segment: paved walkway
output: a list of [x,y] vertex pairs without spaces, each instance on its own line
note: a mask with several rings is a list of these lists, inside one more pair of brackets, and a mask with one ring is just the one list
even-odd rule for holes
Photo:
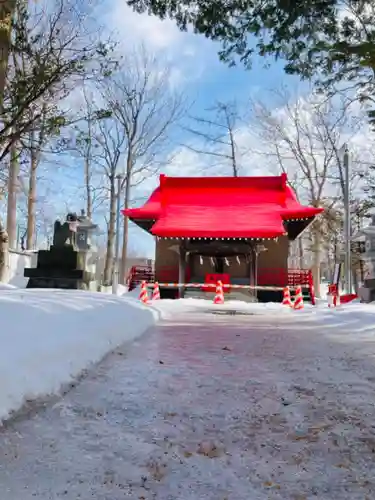
[[375,414],[374,410],[375,378],[374,343],[369,344],[363,355],[363,345],[343,343],[311,329],[300,332],[295,322],[257,316],[228,317],[200,312],[167,320],[139,341],[108,356],[97,369],[68,394],[64,399],[27,419],[16,422],[0,432],[0,500],[117,500],[124,499],[197,500],[336,499],[361,500],[375,498]]

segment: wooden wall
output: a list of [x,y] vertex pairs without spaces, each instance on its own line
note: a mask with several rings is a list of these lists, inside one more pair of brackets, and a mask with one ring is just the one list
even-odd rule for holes
[[[155,273],[158,280],[163,280],[178,281],[178,276],[179,255],[178,252],[179,240],[165,240],[161,239],[156,241]],[[285,235],[276,241],[272,240],[263,242],[268,251],[261,252],[258,259],[258,272],[260,275],[263,269],[287,269],[288,256],[289,250],[289,240]],[[228,257],[230,265],[229,268],[224,268],[224,272],[228,272],[233,278],[249,278],[248,265],[244,258],[241,256],[239,265],[235,257]],[[192,275],[204,277],[206,273],[211,273],[215,272],[208,257],[204,257],[202,266],[198,255],[187,257],[193,260]]]

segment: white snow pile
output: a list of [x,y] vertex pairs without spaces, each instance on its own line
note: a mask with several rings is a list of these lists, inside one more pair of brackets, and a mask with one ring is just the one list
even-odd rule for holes
[[16,287],[10,284],[2,282],[0,282],[0,290],[8,290],[15,289]]
[[[128,287],[124,285],[120,284],[118,284],[117,287],[117,295],[120,296],[125,295],[123,294],[128,293]],[[101,293],[112,294],[112,288],[111,286],[109,287],[103,288],[101,291]]]
[[364,335],[372,337],[375,335],[375,304],[363,304],[356,300],[335,308],[329,308],[326,301],[321,301],[315,306],[305,302],[303,310],[295,310],[278,303],[250,303],[234,300],[226,300],[224,304],[219,305],[213,304],[211,300],[189,298],[187,299],[154,301],[153,306],[157,308],[163,317],[170,318],[179,313],[185,313],[189,314],[205,312],[226,312],[233,311],[244,314],[249,314],[249,325],[259,317],[266,317],[286,326],[292,330],[297,330],[302,332],[307,328],[317,328],[317,334],[321,333],[326,335],[333,334],[354,335]]
[[105,294],[80,291],[50,290],[31,290],[6,288],[0,291],[0,316],[1,320],[0,337],[0,422],[9,417],[12,411],[19,409],[25,401],[59,392],[62,386],[70,382],[93,363],[97,362],[109,352],[125,342],[140,336],[156,321],[159,315],[155,309],[143,305],[133,298],[117,297]]

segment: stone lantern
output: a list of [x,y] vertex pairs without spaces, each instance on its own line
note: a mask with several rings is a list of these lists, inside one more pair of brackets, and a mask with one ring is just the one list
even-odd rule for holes
[[90,221],[82,209],[80,217],[73,213],[68,213],[64,222],[55,221],[54,228],[53,243],[48,250],[38,250],[37,268],[25,268],[23,275],[29,279],[27,288],[48,288],[79,289],[97,291],[96,271],[97,253],[93,238],[97,233],[98,226]]
[[[92,277],[96,277],[97,255],[96,237],[98,234],[98,225],[93,223],[86,215],[84,210],[81,210],[81,214],[77,218],[76,235],[75,242],[77,250],[79,254],[79,260],[81,268],[86,270]],[[96,279],[87,283],[88,290],[96,291],[97,287]]]
[[85,214],[85,210],[81,210],[81,214],[77,218],[76,240],[76,244],[78,251],[89,251],[93,252],[96,251],[95,238],[98,233],[98,225],[93,223]]
[[375,301],[375,215],[373,215],[370,225],[360,230],[355,236],[354,240],[360,241],[364,239],[364,251],[361,256],[365,266],[365,271],[364,284],[359,291],[360,298],[365,302],[370,302]]

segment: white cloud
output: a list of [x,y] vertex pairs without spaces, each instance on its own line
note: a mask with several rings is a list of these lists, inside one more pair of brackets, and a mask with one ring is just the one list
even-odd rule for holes
[[171,68],[171,85],[176,86],[187,85],[192,81],[198,80],[209,67],[221,64],[218,60],[216,44],[202,36],[179,30],[174,21],[169,19],[161,20],[157,17],[146,14],[138,14],[128,7],[125,0],[109,0],[104,8],[107,13],[104,17],[104,22],[108,30],[115,33],[121,43],[121,51],[126,53],[143,43],[147,51],[158,56]]
[[167,50],[171,48],[176,48],[176,45],[186,44],[187,33],[181,33],[173,21],[169,20],[161,20],[154,16],[150,16],[146,14],[138,14],[128,7],[124,0],[112,0],[107,20],[108,27],[120,33],[124,45],[140,41],[144,43],[155,51]]

